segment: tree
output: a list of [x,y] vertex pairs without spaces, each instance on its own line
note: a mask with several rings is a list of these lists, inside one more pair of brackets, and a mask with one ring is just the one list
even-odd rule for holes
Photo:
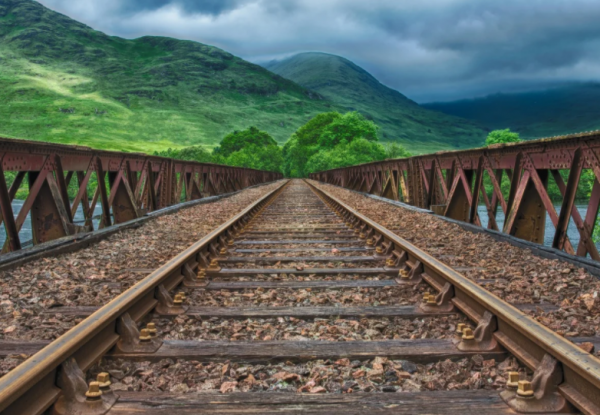
[[230,156],[233,153],[241,150],[246,147],[254,145],[261,146],[277,145],[277,142],[266,132],[262,131],[252,125],[248,129],[231,133],[224,137],[219,146],[213,150],[213,154],[222,156],[226,158]]
[[381,144],[360,138],[349,143],[344,140],[335,147],[331,149],[325,149],[318,152],[309,159],[306,166],[306,172],[310,173],[337,168],[366,163],[373,161],[382,160],[385,158],[385,150]]
[[153,154],[155,155],[177,159],[182,160],[194,161],[208,163],[213,162],[213,158],[210,152],[201,146],[192,146],[174,150],[170,148],[166,151],[156,152]]
[[486,146],[494,144],[516,143],[521,141],[519,134],[515,132],[511,132],[510,129],[505,129],[503,130],[495,130],[490,132],[487,137],[485,142]]
[[384,146],[386,154],[385,159],[393,159],[410,157],[413,155],[406,150],[403,146],[397,143],[386,143]]
[[[356,112],[349,112],[343,115],[336,112],[330,112],[317,115],[294,133],[283,148],[283,170],[285,175],[289,177],[304,177],[310,172],[336,167],[382,159],[386,156],[382,146],[377,143],[377,125]],[[351,149],[359,148],[361,144],[365,152],[362,156],[352,153]],[[353,147],[350,145],[357,140],[362,140],[360,144]],[[375,146],[364,146],[363,142],[378,144]]]
[[258,146],[260,145],[253,145],[242,148],[242,150],[235,152],[225,159],[225,164],[233,166],[252,168],[254,169],[270,171],[281,172],[283,162],[282,151],[280,147],[276,145]]

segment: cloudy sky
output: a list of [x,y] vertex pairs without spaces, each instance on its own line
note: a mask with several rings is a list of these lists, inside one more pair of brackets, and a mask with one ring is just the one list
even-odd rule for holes
[[109,34],[130,38],[146,35],[161,35],[193,40],[217,46],[245,59],[258,63],[307,51],[321,51],[343,56],[362,66],[385,84],[420,102],[455,99],[494,93],[545,87],[566,81],[600,80],[600,0],[252,0],[39,0],[44,5]]

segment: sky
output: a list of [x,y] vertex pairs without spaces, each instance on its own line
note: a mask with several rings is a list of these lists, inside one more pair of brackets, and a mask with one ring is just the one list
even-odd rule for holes
[[418,102],[445,101],[497,93],[546,88],[566,82],[600,80],[600,0],[75,0],[39,0],[42,4],[106,33],[127,38],[156,35],[192,40],[216,46],[255,63],[284,58],[300,52],[317,51],[340,55],[360,65],[387,86],[394,88]]

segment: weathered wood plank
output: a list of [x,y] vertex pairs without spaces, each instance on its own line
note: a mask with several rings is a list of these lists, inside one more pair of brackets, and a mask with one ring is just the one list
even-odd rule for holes
[[315,256],[293,257],[235,257],[231,256],[223,260],[218,260],[222,264],[227,263],[244,262],[248,262],[252,263],[257,262],[266,263],[289,262],[304,262],[308,261],[319,262],[346,262],[350,263],[355,262],[384,262],[386,258],[376,258],[372,256],[348,256],[344,257],[340,256]]
[[372,275],[388,274],[396,276],[398,273],[398,269],[371,268],[308,268],[301,270],[294,268],[274,268],[236,269],[223,268],[218,272],[209,272],[210,275],[222,278],[253,275],[261,274],[265,275],[272,274],[283,274],[281,273],[299,275],[326,275],[349,274]]
[[[294,248],[256,249],[231,249],[230,252],[241,253],[261,253],[268,252],[272,253],[295,252],[304,252],[308,251],[321,252],[331,252],[331,248],[304,248]],[[340,252],[362,252],[373,251],[375,248],[359,247],[340,247],[336,249]]]
[[338,240],[340,239],[332,240],[300,240],[297,239],[293,240],[273,240],[269,241],[261,240],[246,240],[238,241],[234,242],[234,246],[237,245],[273,245],[296,244],[350,244],[348,243],[364,244],[363,240],[358,239]]
[[[233,318],[269,318],[284,317],[307,318],[350,317],[356,318],[367,317],[386,317],[421,318],[452,314],[457,313],[442,313],[430,314],[424,313],[414,306],[383,306],[373,307],[366,307],[190,307],[185,314],[191,316]],[[98,308],[94,307],[63,307],[48,311],[44,314],[58,314],[82,317],[90,316]]]
[[385,279],[383,280],[344,280],[322,281],[317,280],[309,281],[271,281],[267,280],[263,281],[210,281],[204,289],[211,290],[220,290],[224,289],[235,290],[263,288],[267,289],[286,288],[300,289],[313,288],[330,289],[343,288],[382,287],[397,286],[398,284],[394,279]]
[[477,390],[441,391],[425,393],[362,393],[317,395],[286,393],[244,393],[220,394],[191,394],[187,395],[161,394],[154,392],[119,392],[120,398],[108,415],[135,415],[139,414],[158,415],[224,414],[233,415],[261,414],[320,415],[331,415],[338,414],[349,415],[378,414],[411,415],[417,414],[444,415],[454,413],[464,415],[504,415],[513,414],[500,397],[497,391]]
[[503,359],[507,356],[507,352],[491,352],[479,353],[459,351],[450,339],[418,339],[414,340],[364,341],[335,342],[317,341],[274,341],[252,342],[204,341],[165,341],[156,353],[137,353],[123,354],[116,352],[110,353],[104,358],[125,358],[129,360],[148,361],[158,361],[166,358],[205,361],[223,361],[228,360],[242,362],[263,363],[285,361],[306,361],[319,359],[348,358],[352,360],[359,359],[371,359],[381,355],[389,358],[410,360],[416,363],[429,363],[447,359],[458,359],[479,354],[483,355],[485,359],[493,358],[497,360]]

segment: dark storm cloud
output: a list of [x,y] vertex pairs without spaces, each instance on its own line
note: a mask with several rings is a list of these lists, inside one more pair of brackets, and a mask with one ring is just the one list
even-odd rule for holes
[[236,8],[244,3],[250,3],[252,0],[162,0],[120,0],[122,13],[138,13],[146,11],[153,11],[171,5],[180,7],[184,12],[191,13],[196,13],[212,15],[218,15]]
[[365,68],[386,84],[420,101],[465,97],[493,92],[545,86],[564,81],[599,79],[600,72],[600,0],[389,0],[367,1],[361,0],[80,0],[40,0],[46,5],[111,34],[129,37],[156,34],[196,40],[218,46],[244,58],[257,62],[268,60],[304,51],[322,51],[347,57]]

